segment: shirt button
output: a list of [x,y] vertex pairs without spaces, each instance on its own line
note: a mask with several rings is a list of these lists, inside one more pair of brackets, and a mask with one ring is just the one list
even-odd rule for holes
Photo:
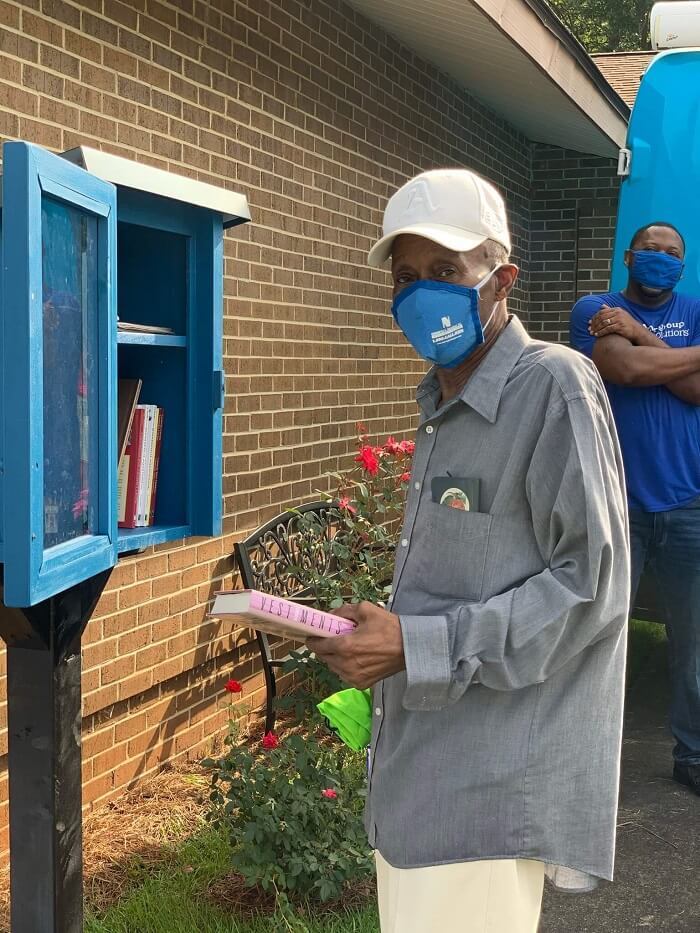
[[408,547],[409,541],[408,543],[408,539],[403,539],[401,542],[402,547]]
[[376,708],[375,709],[375,715],[377,716],[381,716],[382,714],[382,709],[378,707]]
[[434,430],[434,428],[432,425],[428,425],[425,430],[427,434],[432,434]]
[[415,482],[414,485],[415,490],[419,491],[421,487],[421,483],[419,482]]

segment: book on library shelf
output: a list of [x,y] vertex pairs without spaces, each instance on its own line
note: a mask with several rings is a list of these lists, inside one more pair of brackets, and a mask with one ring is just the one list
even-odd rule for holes
[[162,441],[164,410],[154,405],[138,404],[134,412],[128,442],[119,466],[118,479],[118,499],[119,505],[118,526],[124,528],[150,527],[154,522],[157,487]]
[[247,623],[253,628],[268,634],[277,635],[290,639],[303,640],[307,637],[331,637],[348,634],[354,630],[355,624],[350,620],[282,598],[265,594],[256,590],[249,589],[236,591],[220,591],[215,598],[210,617]]
[[134,414],[142,386],[142,379],[127,379],[119,378],[118,383],[118,464],[121,465],[128,441]]
[[169,327],[147,324],[140,324],[118,320],[117,326],[118,331],[136,333],[167,335],[174,335],[175,331]]

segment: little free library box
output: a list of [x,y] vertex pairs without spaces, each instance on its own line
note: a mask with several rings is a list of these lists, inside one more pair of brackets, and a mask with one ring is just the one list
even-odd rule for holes
[[[12,933],[81,930],[80,637],[110,572],[121,554],[192,535],[209,536],[221,533],[221,428],[225,384],[222,364],[223,230],[251,219],[243,195],[84,147],[59,155],[19,141],[3,145],[1,234],[2,258],[0,313],[0,559],[2,574],[0,633],[8,644],[8,685]],[[162,416],[159,467],[149,522],[137,527],[119,527],[118,468],[125,418],[118,418],[119,383],[138,387],[138,403]]]

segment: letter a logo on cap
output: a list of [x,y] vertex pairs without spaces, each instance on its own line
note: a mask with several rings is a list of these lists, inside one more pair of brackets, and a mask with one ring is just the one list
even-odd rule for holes
[[406,193],[408,202],[405,211],[406,215],[420,213],[420,214],[433,213],[437,210],[437,206],[432,199],[429,187],[424,180],[419,180],[413,185],[409,187]]

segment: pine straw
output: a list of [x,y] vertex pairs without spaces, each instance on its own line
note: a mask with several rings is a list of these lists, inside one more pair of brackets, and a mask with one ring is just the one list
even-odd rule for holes
[[[159,871],[173,861],[175,852],[186,840],[209,825],[206,820],[209,777],[207,771],[194,762],[181,767],[166,766],[154,776],[140,780],[137,786],[113,801],[86,814],[83,821],[84,892],[86,905],[98,914],[124,897],[147,873]],[[270,913],[274,908],[274,897],[261,889],[246,887],[242,878],[233,872],[210,884],[205,896],[218,905],[246,916]],[[360,907],[366,904],[372,884],[363,882],[352,887],[341,901],[327,904],[329,909]],[[9,866],[0,871],[0,933],[9,933]],[[254,714],[240,723],[239,743],[252,745],[260,741],[263,725]],[[277,732],[283,737],[295,731],[293,710],[282,710],[278,717]],[[213,749],[214,756],[222,751]]]
[[[204,815],[207,780],[204,770],[191,763],[186,770],[166,768],[152,778],[142,780],[137,787],[125,793],[117,800],[86,815],[83,824],[85,899],[93,910],[102,911],[121,898],[133,883],[135,867],[155,870],[171,859],[174,847],[205,825]],[[0,876],[0,933],[9,933],[9,867]]]
[[134,869],[155,870],[172,859],[173,849],[205,825],[204,815],[207,780],[204,770],[193,764],[187,770],[167,769],[106,806],[89,814],[84,820],[84,880],[86,901],[94,911],[101,912],[123,896],[133,883]]
[[[86,814],[83,820],[84,903],[94,912],[101,913],[121,899],[149,872],[155,872],[172,862],[177,848],[208,825],[205,816],[208,806],[209,773],[195,762],[176,767],[166,764],[155,776],[141,779],[136,787],[123,793],[119,798]],[[258,887],[247,887],[241,876],[232,871],[209,885],[205,896],[216,905],[249,917],[274,912],[274,896]],[[364,907],[373,895],[375,882],[371,879],[358,882],[349,887],[341,899],[314,906],[315,913]],[[258,743],[264,730],[261,714],[256,711],[239,720],[238,743],[251,746]],[[10,933],[9,916],[9,864],[0,873],[0,933]],[[278,711],[276,731],[281,738],[300,731],[292,708]],[[212,758],[223,752],[223,741],[212,752]]]

